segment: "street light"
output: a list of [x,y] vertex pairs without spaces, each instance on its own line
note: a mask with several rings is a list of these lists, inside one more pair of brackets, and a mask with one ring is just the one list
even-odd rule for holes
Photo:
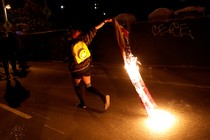
[[4,7],[7,9],[11,9],[11,6],[9,4]]
[[7,32],[12,28],[12,24],[8,21],[7,10],[7,9],[11,9],[11,6],[9,5],[5,5],[4,0],[2,0],[2,4],[4,11],[5,22],[3,26],[6,28],[6,32]]
[[11,9],[9,8],[12,8],[8,5],[5,6],[4,0],[2,0],[2,4],[4,11],[5,22],[8,22],[7,12],[7,8]]

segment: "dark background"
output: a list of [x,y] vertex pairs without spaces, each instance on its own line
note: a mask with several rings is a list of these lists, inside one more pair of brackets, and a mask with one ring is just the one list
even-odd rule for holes
[[[98,1],[76,0],[78,1],[62,0],[53,1],[49,0],[32,0],[43,8],[47,6],[50,10],[51,14],[47,22],[52,22],[57,25],[58,29],[65,29],[72,24],[92,25],[102,21],[105,18],[115,17],[122,13],[128,13],[135,16],[137,22],[130,24],[130,30],[129,28],[131,46],[134,54],[138,57],[143,64],[154,65],[174,65],[203,66],[209,66],[210,64],[208,52],[209,52],[209,34],[210,30],[209,25],[209,1],[205,0],[140,0],[137,2],[133,0],[103,0]],[[23,36],[23,45],[27,48],[29,57],[30,60],[51,61],[63,61],[65,51],[62,40],[67,30],[61,30],[53,31],[44,29],[38,32],[30,33]],[[90,47],[94,57],[94,62],[115,63],[122,63],[122,59],[117,42],[114,28],[112,24],[107,24],[100,30],[94,39]],[[200,6],[205,7],[205,15],[200,17],[190,17],[178,19],[169,19],[165,21],[149,22],[148,19],[148,15],[156,9],[165,7],[169,9],[176,10],[187,7],[188,6]],[[157,26],[162,24],[168,28],[172,23],[187,24],[187,26],[191,32],[194,38],[189,38],[188,36],[176,37],[170,34],[165,34],[162,36],[154,36],[152,33],[152,26]],[[33,24],[37,25],[37,21],[29,20],[29,25]],[[97,3],[97,10],[94,9],[94,3]],[[64,9],[59,8],[64,4]],[[11,13],[9,13],[9,19],[11,19]],[[107,15],[102,15],[104,11]],[[37,29],[42,29],[39,25]],[[26,3],[31,0],[25,0]],[[18,16],[13,14],[14,18]],[[27,13],[31,16],[34,14]],[[17,9],[21,11],[23,9]]]
[[[81,21],[85,23],[86,22],[97,22],[105,18],[115,17],[121,13],[129,13],[134,15],[137,19],[137,21],[146,21],[149,14],[158,8],[166,8],[174,10],[176,10],[189,6],[198,6],[205,7],[206,9],[206,14],[208,15],[210,11],[209,9],[210,7],[210,2],[207,0],[137,0],[139,1],[133,0],[93,0],[89,1],[85,0],[78,0],[74,1],[64,0],[60,0],[54,1],[46,0],[46,3],[48,7],[52,10],[52,18],[55,19],[64,20],[67,22],[71,22],[71,20]],[[60,10],[60,5],[65,5],[64,9]],[[96,3],[97,5],[97,10],[94,9],[94,4]],[[43,5],[43,1],[39,0],[40,5],[42,3]],[[105,11],[106,15],[102,15]]]

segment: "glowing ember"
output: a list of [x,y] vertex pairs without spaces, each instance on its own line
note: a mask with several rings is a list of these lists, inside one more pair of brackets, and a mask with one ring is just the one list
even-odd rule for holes
[[175,122],[175,117],[171,114],[168,112],[161,110],[156,109],[154,110],[150,113],[149,117],[146,121],[146,123],[147,127],[148,127],[152,130],[156,132],[162,132],[167,130],[173,126]]

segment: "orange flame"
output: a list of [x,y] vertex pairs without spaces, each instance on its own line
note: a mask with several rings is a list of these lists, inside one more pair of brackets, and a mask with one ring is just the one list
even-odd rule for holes
[[[141,101],[146,110],[149,115],[151,114],[153,109],[157,107],[157,106],[151,97],[143,80],[139,71],[139,66],[137,65],[141,64],[137,59],[137,57],[135,57],[131,54],[126,58],[125,65],[124,65],[127,72],[131,81],[135,88],[138,94],[141,99]],[[148,93],[145,93],[146,92]]]

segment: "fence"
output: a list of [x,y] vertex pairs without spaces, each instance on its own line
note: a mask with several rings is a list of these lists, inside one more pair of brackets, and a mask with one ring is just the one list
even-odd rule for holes
[[[134,55],[138,57],[141,63],[147,65],[170,65],[205,66],[210,66],[210,57],[209,53],[210,51],[209,47],[210,41],[209,37],[210,35],[210,20],[207,16],[202,18],[194,18],[174,20],[150,23],[146,22],[137,23],[130,25],[130,39],[131,49]],[[61,31],[62,32],[54,32],[42,34],[35,34],[26,36],[24,40],[25,46],[28,47],[30,60],[62,60],[64,57],[64,50],[62,44],[62,38],[65,32]],[[107,25],[98,31],[97,36],[93,40],[90,46],[93,55],[93,59],[95,62],[112,63],[123,63],[117,42],[113,25]]]

